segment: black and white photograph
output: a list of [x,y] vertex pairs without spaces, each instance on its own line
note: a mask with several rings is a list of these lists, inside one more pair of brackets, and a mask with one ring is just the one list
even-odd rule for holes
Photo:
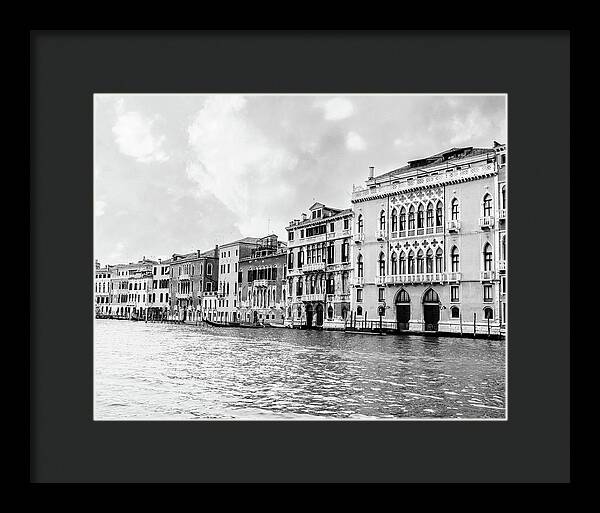
[[422,94],[253,94],[241,93],[166,94],[102,93],[93,94],[93,259],[89,266],[94,295],[89,300],[93,331],[93,421],[413,421],[505,421],[511,416],[508,398],[509,304],[508,95],[504,93]]

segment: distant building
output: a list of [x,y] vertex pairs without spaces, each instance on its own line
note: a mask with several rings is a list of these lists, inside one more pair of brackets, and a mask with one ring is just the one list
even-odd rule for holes
[[248,237],[223,245],[219,249],[219,280],[217,309],[218,315],[218,321],[225,322],[233,322],[238,320],[239,294],[238,294],[241,283],[241,274],[239,268],[239,260],[251,256],[252,250],[257,247],[258,239],[253,237]]
[[286,244],[278,240],[275,234],[257,240],[257,246],[251,250],[251,256],[239,259],[239,269],[241,280],[238,296],[239,311],[239,320],[243,322],[264,322],[280,324],[284,324],[286,300],[285,271],[287,256]]
[[186,254],[174,254],[170,261],[170,319],[191,322],[196,322],[202,320],[203,293],[215,291],[218,281],[218,246],[211,250],[204,252],[198,251]]
[[95,261],[95,268],[94,293],[95,313],[108,314],[110,310],[110,292],[112,267],[107,265],[102,267],[98,261]]
[[303,214],[301,220],[295,219],[286,228],[288,233],[287,278],[287,294],[286,325],[298,327],[302,326],[330,329],[343,329],[347,321],[351,306],[350,297],[350,283],[352,276],[352,263],[351,252],[353,211],[349,209],[341,209],[328,207],[321,203],[315,203],[309,208],[310,215]]
[[506,176],[507,170],[506,145],[496,143],[490,148],[459,147],[409,162],[406,166],[375,177],[373,167],[363,187],[354,188],[352,196],[354,215],[354,274],[352,300],[353,321],[358,324],[381,319],[386,325],[400,330],[424,332],[485,333],[498,334],[504,330],[506,321]]
[[149,319],[154,320],[166,320],[169,318],[170,306],[170,269],[171,259],[166,260],[158,259],[157,264],[152,267],[152,284],[149,296]]

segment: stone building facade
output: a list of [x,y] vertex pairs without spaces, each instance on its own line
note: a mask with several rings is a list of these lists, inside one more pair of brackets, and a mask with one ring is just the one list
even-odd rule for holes
[[506,145],[495,143],[491,148],[460,147],[410,162],[405,166],[376,177],[372,168],[364,186],[354,188],[352,196],[354,215],[354,237],[352,297],[353,322],[359,324],[380,319],[385,326],[402,330],[423,332],[484,333],[498,334],[504,330],[506,321],[506,176],[507,172]]
[[218,246],[212,250],[204,252],[198,251],[186,254],[174,254],[170,261],[170,319],[188,322],[197,322],[202,320],[203,293],[214,291],[217,287],[219,275],[218,268]]
[[94,293],[95,313],[100,314],[109,314],[111,297],[111,290],[110,288],[111,284],[112,266],[101,266],[99,262],[95,261],[95,268]]
[[317,202],[310,207],[308,215],[302,213],[302,219],[294,219],[286,228],[288,235],[286,314],[285,322],[286,326],[331,329],[343,329],[347,322],[351,306],[350,287],[353,272],[352,267],[352,228],[353,210],[333,208]]
[[239,317],[240,322],[283,324],[285,319],[285,296],[286,292],[285,275],[287,252],[286,244],[278,239],[277,235],[272,235],[258,239],[256,248],[252,249],[251,256],[239,259],[239,269],[241,276],[240,289],[238,293]]
[[251,256],[252,252],[257,246],[258,238],[251,237],[248,237],[223,245],[219,249],[219,273],[218,286],[217,319],[220,322],[238,322],[239,292],[242,278],[239,268],[239,264],[240,260]]

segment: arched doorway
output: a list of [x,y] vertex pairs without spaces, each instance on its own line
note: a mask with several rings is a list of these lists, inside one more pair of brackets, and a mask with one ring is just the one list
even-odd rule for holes
[[409,330],[410,310],[410,297],[407,291],[403,289],[401,289],[396,296],[395,304],[396,306],[396,310],[397,330]]
[[423,297],[423,311],[425,327],[425,331],[438,331],[438,326],[440,315],[440,302],[438,294],[432,288],[428,289]]
[[308,303],[306,306],[306,324],[307,328],[311,328],[312,327],[313,317],[313,309],[312,304]]
[[316,326],[320,328],[323,324],[324,310],[323,304],[322,303],[318,303],[316,309],[317,318],[316,319]]

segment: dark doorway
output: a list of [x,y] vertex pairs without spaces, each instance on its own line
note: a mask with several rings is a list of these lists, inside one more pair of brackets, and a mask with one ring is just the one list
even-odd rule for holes
[[319,303],[316,308],[317,317],[316,322],[316,326],[320,328],[323,324],[323,317],[324,311],[323,304]]
[[425,294],[423,300],[423,310],[425,327],[425,331],[438,331],[438,326],[440,315],[440,307],[439,296],[433,289],[429,289]]
[[312,327],[313,319],[313,311],[312,306],[311,304],[307,304],[306,309],[306,324],[307,328],[311,328]]
[[396,313],[397,329],[401,331],[409,329],[410,311],[410,298],[408,293],[403,288],[397,294],[395,303],[396,305]]
[[253,314],[253,322],[256,323],[258,322],[258,315],[257,311],[254,311]]

